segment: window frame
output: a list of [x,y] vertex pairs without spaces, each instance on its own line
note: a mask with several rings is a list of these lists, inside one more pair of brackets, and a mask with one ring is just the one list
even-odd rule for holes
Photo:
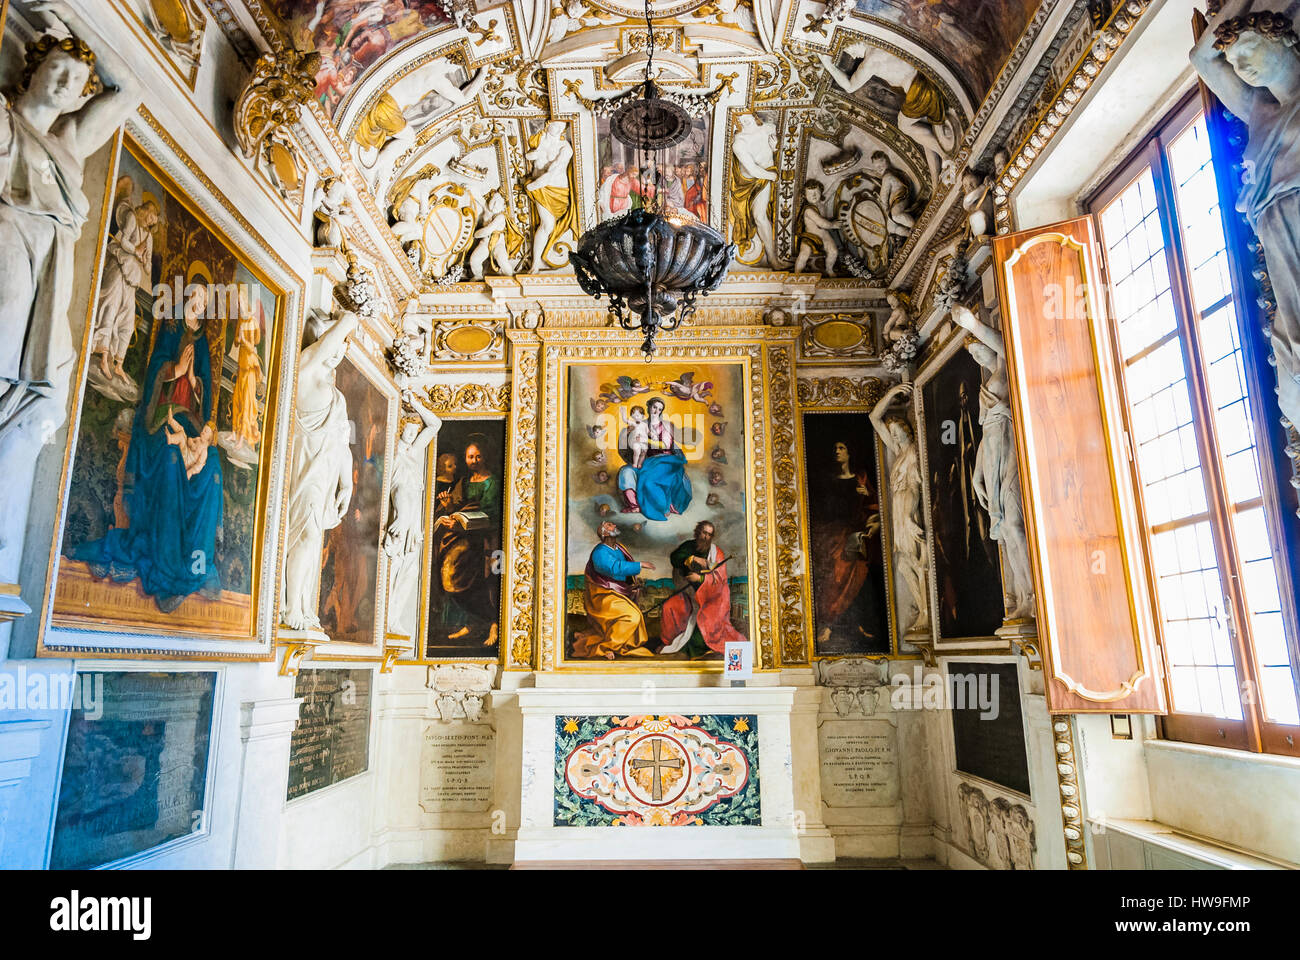
[[[1104,301],[1118,376],[1125,436],[1132,436],[1132,409],[1121,349],[1107,246],[1100,213],[1149,169],[1155,190],[1180,350],[1182,354],[1207,503],[1207,512],[1223,589],[1242,720],[1176,712],[1154,571],[1152,536],[1144,485],[1138,482],[1138,511],[1142,533],[1141,547],[1153,589],[1154,618],[1170,713],[1158,719],[1159,734],[1166,739],[1264,753],[1300,756],[1300,727],[1267,720],[1258,696],[1243,696],[1243,692],[1260,690],[1253,627],[1241,575],[1244,571],[1233,527],[1234,505],[1228,496],[1223,457],[1198,326],[1201,315],[1194,303],[1183,239],[1183,220],[1168,158],[1168,146],[1204,115],[1208,128],[1211,117],[1195,88],[1157,123],[1081,205],[1092,219],[1098,239]],[[1295,593],[1284,531],[1279,521],[1280,498],[1270,468],[1271,447],[1265,440],[1261,417],[1270,415],[1260,403],[1262,384],[1241,325],[1254,322],[1243,287],[1241,270],[1220,182],[1220,201],[1234,308],[1259,461],[1262,506],[1277,575],[1284,628],[1291,659],[1293,683],[1300,687]],[[1141,475],[1130,445],[1129,455],[1134,471]]]

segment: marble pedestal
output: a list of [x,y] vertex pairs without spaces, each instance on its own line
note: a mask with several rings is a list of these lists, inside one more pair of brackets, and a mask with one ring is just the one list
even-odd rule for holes
[[[600,689],[548,687],[516,691],[521,720],[521,806],[514,846],[514,862],[741,860],[800,860],[819,863],[834,859],[834,842],[821,822],[821,803],[816,761],[817,689],[780,686],[710,687],[633,686],[629,683]],[[760,815],[756,826],[570,826],[556,825],[557,759],[557,718],[584,717],[746,716],[756,718]]]

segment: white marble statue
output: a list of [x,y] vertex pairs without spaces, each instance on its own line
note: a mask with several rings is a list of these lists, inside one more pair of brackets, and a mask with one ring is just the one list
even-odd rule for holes
[[533,244],[532,273],[538,273],[547,268],[561,266],[552,262],[549,255],[553,252],[559,253],[557,242],[577,228],[570,182],[570,166],[573,159],[573,149],[568,140],[566,123],[562,121],[549,121],[526,156],[531,166],[531,177],[526,186],[526,192],[533,201],[538,223]]
[[348,203],[346,183],[340,178],[331,178],[318,185],[313,198],[316,224],[315,238],[316,246],[322,248],[344,248],[347,228],[356,221]]
[[[11,102],[0,97],[0,439],[12,429],[41,420],[39,431],[47,437],[66,417],[66,396],[76,356],[68,314],[76,275],[73,250],[91,208],[82,186],[85,160],[116,132],[140,101],[140,84],[122,58],[65,0],[48,0],[30,5],[29,12],[46,14],[63,22],[73,35],[62,39],[47,34],[29,48],[20,92]],[[96,68],[114,88],[104,89]],[[35,416],[26,417],[38,404],[42,408]]]
[[495,189],[489,196],[485,213],[478,229],[474,235],[475,244],[471,250],[468,259],[472,279],[483,279],[489,258],[498,276],[511,276],[514,271],[514,265],[509,255],[506,238],[507,234],[506,200],[501,191]]
[[777,262],[773,218],[773,192],[777,178],[776,167],[777,134],[774,128],[763,124],[761,120],[752,114],[743,114],[739,118],[732,149],[735,161],[732,170],[731,213],[732,239],[739,250],[741,263],[758,264],[764,255],[773,267],[782,266]]
[[350,448],[351,430],[345,398],[336,385],[336,371],[347,350],[349,338],[360,319],[351,311],[338,314],[314,342],[302,349],[299,364],[295,432],[289,478],[291,486],[288,514],[281,609],[281,623],[295,631],[320,631],[315,599],[325,533],[341,523],[353,496],[353,462]]
[[939,182],[942,166],[948,162],[954,150],[962,128],[959,114],[947,102],[941,90],[915,67],[889,51],[863,41],[850,43],[843,52],[859,61],[851,73],[845,73],[829,55],[820,54],[819,59],[837,85],[848,94],[856,93],[875,77],[906,92],[907,96],[897,119],[899,129],[925,149],[933,182]]
[[1237,208],[1244,213],[1262,243],[1277,306],[1270,334],[1279,382],[1278,401],[1284,418],[1300,430],[1300,240],[1295,226],[1300,220],[1300,52],[1297,48],[1297,34],[1289,17],[1269,11],[1245,12],[1250,4],[1241,0],[1228,0],[1191,53],[1192,65],[1229,111],[1246,123],[1250,138],[1244,154],[1245,171]]
[[910,311],[910,296],[901,290],[890,290],[885,299],[892,310],[882,329],[882,345],[884,353],[883,360],[890,370],[901,370],[914,360],[919,351],[920,341],[914,318]]
[[797,255],[794,269],[795,273],[802,273],[812,257],[819,253],[824,255],[824,275],[828,277],[834,276],[840,253],[839,236],[835,233],[836,223],[823,213],[824,187],[820,181],[809,179],[804,182],[804,203],[800,213],[796,239],[797,245]]
[[967,217],[969,237],[977,245],[987,241],[991,235],[994,216],[994,199],[992,193],[992,180],[981,176],[969,166],[962,174],[962,205]]
[[1005,561],[1004,589],[1008,607],[1007,620],[1011,622],[1036,619],[1036,608],[1021,495],[1015,436],[1011,413],[1009,379],[1004,341],[1000,333],[981,321],[966,307],[957,304],[952,311],[952,320],[976,338],[967,347],[969,354],[987,373],[980,392],[980,422],[983,434],[976,456],[974,486],[977,499],[990,517],[990,538],[1000,543]]
[[922,475],[914,429],[904,410],[889,410],[898,402],[909,403],[914,392],[914,384],[902,383],[888,391],[870,415],[872,423],[890,455],[889,484],[891,499],[890,512],[894,568],[907,594],[898,598],[899,623],[906,624],[903,631],[906,637],[919,638],[930,633],[928,578],[929,557],[922,515]]
[[391,513],[383,547],[390,563],[390,582],[387,612],[388,633],[414,639],[418,627],[420,574],[423,555],[423,527],[426,462],[425,452],[441,427],[441,420],[408,392],[403,398],[406,406],[413,409],[423,422],[423,427],[413,421],[404,424],[396,451],[391,477],[390,497]]

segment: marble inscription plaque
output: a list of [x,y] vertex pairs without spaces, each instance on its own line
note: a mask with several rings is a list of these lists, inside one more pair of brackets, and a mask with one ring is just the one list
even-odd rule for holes
[[825,720],[819,726],[819,737],[823,802],[830,807],[860,807],[893,805],[899,798],[899,779],[895,729],[889,722],[881,720]]
[[486,812],[490,807],[494,772],[495,734],[491,725],[434,723],[425,728],[420,765],[420,806],[426,812]]
[[295,686],[295,696],[303,698],[297,727],[292,735],[287,799],[292,800],[363,773],[368,769],[368,745],[371,709],[371,672],[367,670],[303,670],[298,674]]
[[[948,666],[949,676],[967,678],[961,689],[966,692],[965,703],[955,702],[951,713],[957,770],[1026,796],[1030,794],[1027,750],[1021,706],[1017,663],[987,663],[950,661]],[[984,705],[979,704],[979,691],[983,691]],[[976,696],[970,695],[972,677]]]

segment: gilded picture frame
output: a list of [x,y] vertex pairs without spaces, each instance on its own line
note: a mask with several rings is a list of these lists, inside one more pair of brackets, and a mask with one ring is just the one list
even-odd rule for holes
[[[567,552],[566,454],[570,430],[568,373],[578,367],[636,363],[641,370],[677,372],[694,364],[737,364],[742,374],[745,433],[746,547],[748,560],[749,638],[755,649],[755,670],[774,670],[782,664],[809,662],[799,504],[795,488],[797,469],[793,362],[797,330],[761,327],[684,328],[662,343],[651,367],[645,367],[638,336],[609,328],[510,330],[512,374],[511,456],[506,493],[512,500],[506,535],[510,553],[506,586],[506,669],[597,672],[628,671],[628,661],[577,660],[566,657],[561,633],[565,628]],[[633,668],[647,672],[722,673],[722,661],[660,662],[647,658]]]
[[[278,615],[280,550],[288,491],[285,475],[292,413],[297,351],[288,348],[300,335],[304,318],[304,281],[205,174],[146,107],[141,107],[117,140],[102,201],[104,210],[76,372],[72,381],[74,400],[70,416],[45,585],[46,601],[37,630],[36,655],[45,657],[120,658],[171,660],[272,660]],[[239,634],[206,632],[189,625],[170,626],[124,620],[111,609],[73,619],[55,614],[58,578],[65,534],[78,433],[87,396],[92,340],[101,293],[115,183],[119,185],[120,159],[127,155],[191,218],[276,300],[264,351],[265,396],[262,435],[257,456],[258,488],[251,513],[257,526],[252,536],[250,621]]]

